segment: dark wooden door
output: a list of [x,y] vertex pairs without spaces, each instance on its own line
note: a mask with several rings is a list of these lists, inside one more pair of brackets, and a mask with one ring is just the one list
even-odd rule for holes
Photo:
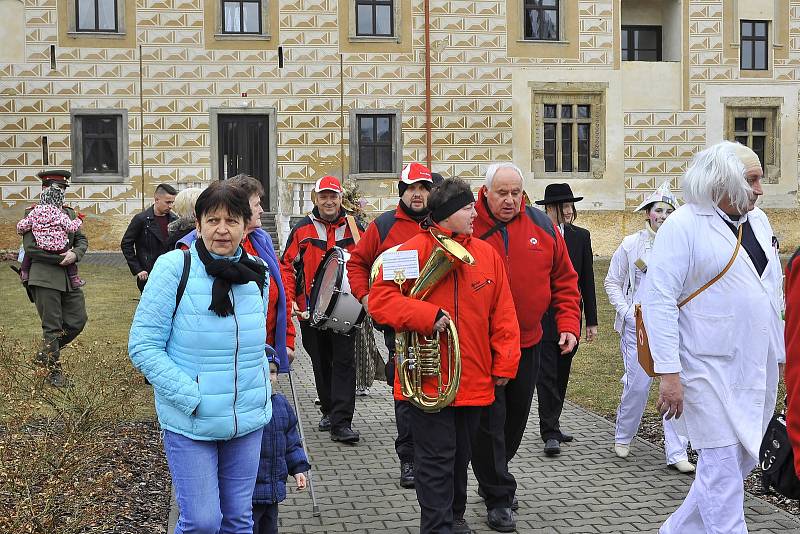
[[269,123],[268,116],[262,115],[220,115],[218,121],[219,179],[226,179],[241,173],[245,173],[261,181],[265,191],[265,196],[262,200],[262,206],[268,211],[270,206],[269,189],[269,164],[268,141]]

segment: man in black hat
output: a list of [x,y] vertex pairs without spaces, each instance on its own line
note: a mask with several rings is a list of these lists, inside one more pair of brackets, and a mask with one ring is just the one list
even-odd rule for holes
[[178,217],[171,211],[178,191],[168,184],[159,184],[155,189],[153,205],[133,217],[121,241],[120,246],[131,272],[136,278],[137,287],[142,292],[147,281],[149,274],[158,257],[168,251],[166,244],[168,237],[168,224]]
[[[60,387],[67,385],[67,381],[62,372],[60,358],[60,349],[74,339],[83,329],[87,320],[83,290],[71,286],[65,267],[81,260],[88,247],[88,239],[79,229],[78,231],[68,234],[67,252],[60,254],[45,251],[38,247],[31,230],[22,235],[25,255],[31,258],[32,262],[27,283],[29,294],[35,304],[42,323],[43,336],[42,347],[36,356],[36,363],[48,369],[47,381],[53,386]],[[37,176],[42,180],[43,189],[55,185],[64,189],[68,188],[71,172],[64,170],[52,170],[39,172]],[[63,206],[64,213],[73,221],[78,214],[71,208]]]
[[[544,199],[535,203],[544,206],[547,214],[564,237],[572,264],[578,275],[578,286],[581,296],[581,309],[585,317],[586,327],[585,340],[591,343],[597,336],[597,312],[590,231],[572,224],[577,217],[576,203],[584,198],[574,196],[569,185],[564,184],[551,184],[546,187]],[[570,352],[562,355],[558,345],[559,335],[556,324],[554,311],[550,309],[543,317],[542,322],[543,333],[540,371],[537,382],[540,429],[541,438],[545,444],[544,451],[547,456],[554,456],[561,453],[560,443],[573,441],[573,436],[561,432],[559,420],[563,407],[572,360],[577,351],[578,345]]]

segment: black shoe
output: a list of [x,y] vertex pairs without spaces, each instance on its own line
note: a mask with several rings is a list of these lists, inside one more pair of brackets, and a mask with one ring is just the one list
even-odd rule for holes
[[412,462],[401,462],[400,486],[404,488],[410,489],[415,487],[414,470],[414,466]]
[[575,439],[572,435],[568,434],[562,432],[559,441],[563,443],[567,443],[571,442]]
[[55,387],[59,388],[63,388],[72,387],[72,383],[65,377],[60,369],[55,368],[50,371],[45,379],[46,382]]
[[335,441],[345,443],[355,443],[360,440],[360,436],[358,432],[353,430],[349,427],[345,427],[338,430],[331,429],[330,436],[332,441]]
[[453,534],[472,534],[472,531],[467,522],[464,518],[457,518],[453,520],[452,531]]
[[513,513],[510,508],[496,508],[488,511],[487,516],[487,522],[490,529],[500,532],[512,532],[516,530],[516,522]]
[[517,498],[515,496],[512,501],[511,508],[511,510],[515,512],[518,511],[519,507],[519,502]]
[[330,431],[331,429],[331,423],[328,415],[323,415],[318,424],[318,429],[321,431]]
[[557,439],[548,439],[545,444],[544,449],[544,453],[548,456],[556,456],[561,453],[560,444]]

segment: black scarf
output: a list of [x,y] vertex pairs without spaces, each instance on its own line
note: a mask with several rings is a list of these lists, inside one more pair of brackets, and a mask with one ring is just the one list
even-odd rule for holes
[[232,314],[234,310],[229,295],[232,284],[245,284],[252,281],[256,283],[263,294],[266,272],[265,265],[249,258],[247,254],[243,251],[238,261],[233,261],[226,259],[214,259],[208,251],[202,239],[198,238],[195,242],[198,255],[205,267],[207,273],[214,278],[211,303],[208,309],[214,311],[219,317],[225,317]]
[[414,211],[401,200],[400,199],[399,204],[403,212],[407,215],[413,220],[419,223],[423,221],[427,216],[429,212],[427,208],[426,208],[421,211]]

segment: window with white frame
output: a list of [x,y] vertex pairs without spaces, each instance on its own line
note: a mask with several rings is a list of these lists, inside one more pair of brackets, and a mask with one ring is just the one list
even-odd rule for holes
[[100,182],[109,182],[122,181],[128,177],[128,167],[127,110],[109,109],[94,109],[90,110],[71,110],[72,123],[71,127],[72,139],[71,143],[73,175],[75,181]]

